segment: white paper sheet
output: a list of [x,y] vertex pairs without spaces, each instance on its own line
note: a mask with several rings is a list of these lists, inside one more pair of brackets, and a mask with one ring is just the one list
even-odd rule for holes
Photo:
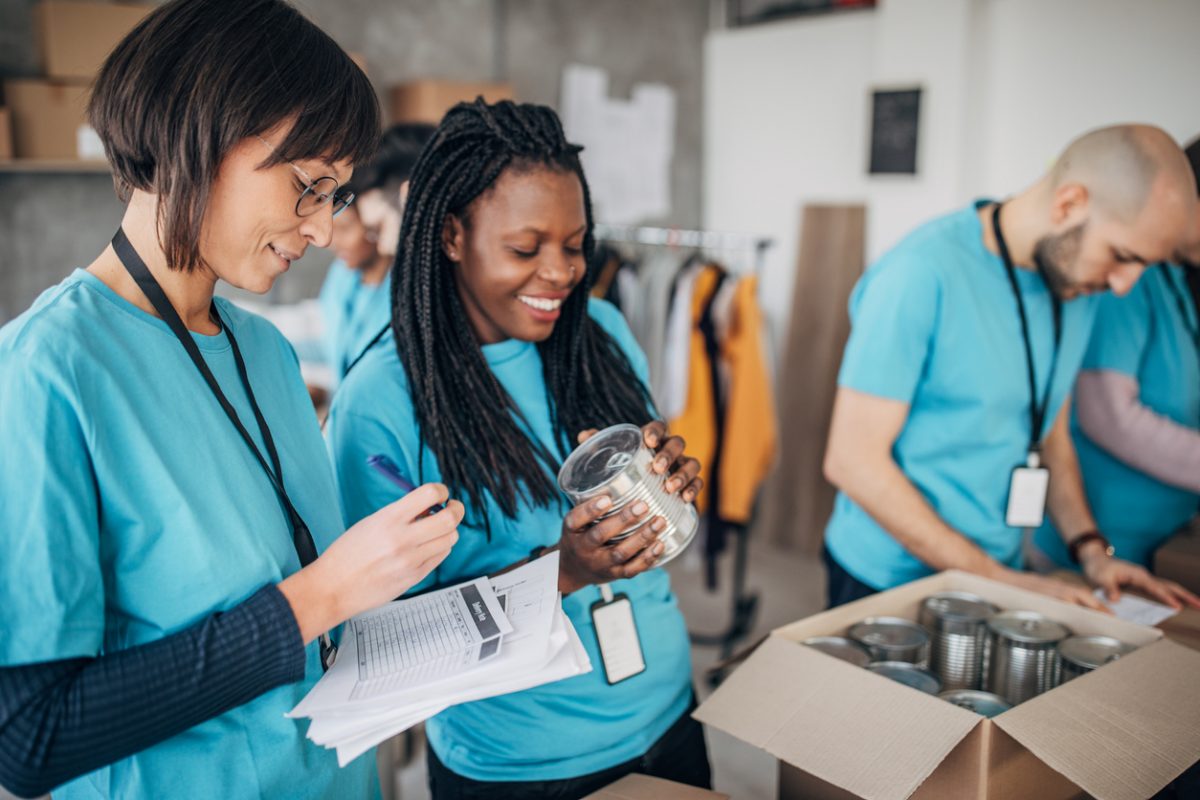
[[1099,599],[1119,618],[1132,622],[1149,626],[1156,626],[1179,612],[1163,604],[1152,601],[1124,592],[1116,602],[1110,602],[1103,589],[1095,589],[1095,596]]
[[[514,692],[588,672],[592,669],[587,653],[562,609],[558,590],[558,553],[553,553],[504,575],[486,580],[486,593],[473,581],[478,598],[490,598],[489,609],[503,617],[506,626],[498,653],[461,669],[456,663],[443,673],[429,673],[428,665],[440,666],[446,657],[437,650],[419,664],[402,664],[399,669],[362,672],[361,665],[369,660],[363,651],[369,647],[386,652],[391,645],[386,638],[364,636],[348,624],[337,663],[288,716],[311,718],[307,736],[315,743],[338,750],[339,764],[348,763],[380,742],[456,704]],[[366,696],[354,692],[355,681],[363,674],[372,687],[396,674],[412,676],[417,668],[421,681],[409,685],[389,685]]]
[[473,668],[500,655],[503,635],[512,633],[513,626],[502,609],[488,578],[480,579],[408,599],[396,601],[350,619],[343,628],[338,656],[333,666],[289,716],[306,716],[355,704],[372,704],[381,698],[406,690],[411,691]]

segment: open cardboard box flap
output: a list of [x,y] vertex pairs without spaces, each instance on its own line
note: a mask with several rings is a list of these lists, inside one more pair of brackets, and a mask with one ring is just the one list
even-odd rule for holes
[[1200,675],[1200,653],[1164,639],[1016,707],[994,719],[993,723],[1048,765],[1093,796],[1107,800],[1139,800],[1153,795],[1200,757],[1200,693],[1195,682]]
[[[975,727],[994,724],[1053,769],[1097,798],[1120,800],[1150,796],[1200,757],[1200,693],[1187,683],[1200,673],[1200,654],[1162,639],[1162,632],[973,575],[950,570],[777,629],[695,713],[697,719],[763,749],[788,764],[864,798],[886,800],[908,798]],[[884,614],[916,619],[921,601],[932,593],[951,590],[974,592],[1003,608],[1037,610],[1068,625],[1077,634],[1106,634],[1143,649],[989,720],[798,644],[810,636],[837,635],[864,617]]]
[[908,797],[982,719],[972,713],[780,637],[773,635],[695,712],[696,718],[766,751],[787,763],[870,800],[901,800]]

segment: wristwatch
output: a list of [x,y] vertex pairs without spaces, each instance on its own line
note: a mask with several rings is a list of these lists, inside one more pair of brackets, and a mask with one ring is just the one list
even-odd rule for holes
[[1068,545],[1068,550],[1071,561],[1076,565],[1080,565],[1079,551],[1082,546],[1093,541],[1098,541],[1103,547],[1107,556],[1111,557],[1115,554],[1115,549],[1106,537],[1098,531],[1094,530],[1083,533],[1073,539]]

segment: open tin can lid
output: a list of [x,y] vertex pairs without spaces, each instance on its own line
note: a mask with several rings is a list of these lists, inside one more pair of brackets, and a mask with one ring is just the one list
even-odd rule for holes
[[988,622],[989,629],[1001,637],[1018,643],[1043,645],[1052,644],[1070,636],[1071,632],[1066,626],[1037,612],[1029,611],[1008,611],[992,616]]
[[563,491],[577,499],[600,492],[635,468],[635,457],[643,445],[643,436],[640,428],[631,424],[620,424],[605,429],[594,435],[576,448],[563,463],[558,475],[558,482]]
[[1087,669],[1095,669],[1119,658],[1136,649],[1109,636],[1091,635],[1093,636],[1073,636],[1064,640],[1058,648],[1062,659]]

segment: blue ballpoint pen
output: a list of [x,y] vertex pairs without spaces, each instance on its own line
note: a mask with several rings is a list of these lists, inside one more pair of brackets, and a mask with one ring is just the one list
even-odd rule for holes
[[[368,457],[367,464],[388,479],[406,493],[413,491],[416,487],[400,474],[399,470],[391,459],[385,455],[379,454]],[[445,504],[436,504],[425,511],[421,516],[428,516],[444,509]]]

